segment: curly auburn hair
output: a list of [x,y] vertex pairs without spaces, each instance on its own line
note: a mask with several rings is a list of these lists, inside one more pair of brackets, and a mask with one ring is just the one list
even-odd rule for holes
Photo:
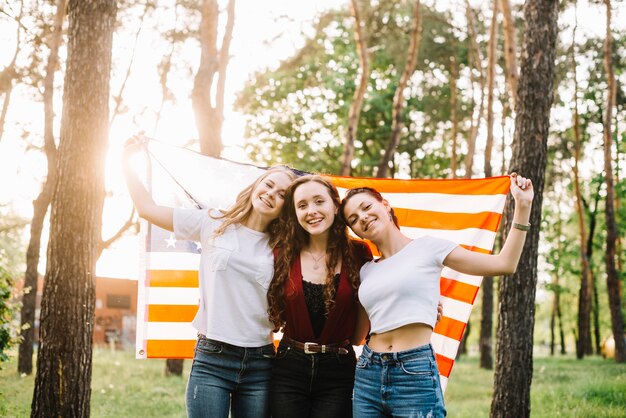
[[[273,323],[275,332],[281,329],[285,324],[284,312],[285,308],[285,298],[292,296],[295,290],[290,279],[290,272],[292,264],[300,255],[302,250],[309,244],[310,236],[302,227],[298,221],[295,208],[294,195],[297,188],[303,184],[310,182],[315,182],[324,186],[337,209],[341,206],[337,189],[328,181],[319,175],[306,175],[295,180],[286,191],[284,204],[279,221],[279,227],[281,235],[281,243],[275,256],[275,273],[267,294],[269,319]],[[324,285],[324,301],[326,317],[334,305],[335,291],[333,280],[335,266],[342,261],[342,267],[347,273],[349,281],[355,292],[359,285],[359,275],[360,265],[357,259],[354,241],[348,237],[347,227],[342,217],[337,214],[329,230],[326,252],[326,279]]]

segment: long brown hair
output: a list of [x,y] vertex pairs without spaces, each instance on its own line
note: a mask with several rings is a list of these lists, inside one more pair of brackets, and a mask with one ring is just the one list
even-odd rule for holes
[[[275,259],[275,273],[267,294],[269,306],[268,310],[269,318],[277,331],[284,326],[285,297],[290,297],[295,289],[286,285],[294,286],[290,280],[290,272],[293,262],[299,257],[302,250],[309,244],[310,236],[302,227],[298,221],[295,209],[294,194],[296,190],[300,185],[310,182],[315,182],[324,185],[337,210],[340,206],[340,199],[337,189],[328,181],[319,175],[306,175],[295,180],[286,191],[284,205],[281,213],[279,226],[281,238],[281,243]],[[359,283],[359,273],[360,265],[355,254],[354,245],[348,234],[346,225],[342,217],[337,214],[329,230],[326,252],[326,272],[327,276],[324,285],[324,301],[326,317],[334,304],[335,290],[333,279],[335,266],[341,261],[353,289],[357,290]]]
[[[296,178],[296,174],[288,167],[283,165],[275,166],[268,169],[251,184],[239,193],[234,204],[226,210],[220,210],[221,215],[215,217],[211,215],[214,219],[224,219],[224,221],[214,232],[215,237],[223,234],[227,227],[234,224],[242,224],[247,220],[253,211],[252,200],[252,194],[257,185],[259,184],[270,175],[277,172],[282,172],[289,176],[292,181]],[[275,246],[278,239],[278,218],[269,223],[267,231],[269,234],[271,247]]]

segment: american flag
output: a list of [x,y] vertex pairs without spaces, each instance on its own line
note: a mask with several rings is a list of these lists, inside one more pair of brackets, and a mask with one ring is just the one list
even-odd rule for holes
[[[510,182],[507,176],[479,179],[402,180],[325,176],[335,184],[342,197],[346,189],[366,186],[375,188],[388,200],[395,211],[403,232],[411,238],[427,235],[451,240],[473,251],[491,253],[505,204]],[[197,310],[199,297],[198,284],[198,271],[201,247],[199,243],[175,240],[174,234],[144,222],[142,229],[144,241],[138,300],[136,352],[137,358],[192,358],[197,334],[191,323]],[[239,191],[263,173],[263,168],[204,156],[193,152],[150,140],[148,146],[151,163],[150,184],[154,185],[152,193],[156,203],[177,207],[226,208],[233,203]],[[432,341],[441,377],[441,389],[445,390],[459,345],[473,306],[482,278],[459,273],[444,267],[441,278],[441,299],[444,315],[434,330]]]

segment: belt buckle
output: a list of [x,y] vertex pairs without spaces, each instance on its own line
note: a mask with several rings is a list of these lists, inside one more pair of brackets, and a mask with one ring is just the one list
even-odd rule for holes
[[309,350],[309,347],[317,345],[316,343],[312,342],[305,342],[304,345],[304,353],[307,354],[314,354],[317,352]]

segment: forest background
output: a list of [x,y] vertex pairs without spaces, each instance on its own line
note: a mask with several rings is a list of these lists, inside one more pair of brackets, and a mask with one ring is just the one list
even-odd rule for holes
[[[554,58],[543,85],[524,86],[524,61],[532,61],[527,36],[535,2],[483,1],[418,2],[410,1],[293,2],[136,0],[88,2],[101,14],[86,15],[103,26],[104,38],[92,40],[94,48],[85,58],[84,75],[91,66],[99,79],[69,78],[76,86],[106,86],[105,103],[93,104],[107,109],[106,123],[90,127],[97,134],[102,131],[101,147],[87,152],[77,144],[71,147],[94,158],[88,167],[106,164],[101,173],[86,176],[86,180],[102,184],[104,210],[96,219],[97,239],[91,250],[91,258],[99,259],[97,275],[134,276],[136,219],[120,175],[119,152],[127,137],[144,135],[209,154],[266,165],[284,162],[303,170],[360,176],[423,178],[480,177],[507,173],[513,168],[540,173],[540,209],[534,227],[536,261],[527,272],[532,278],[521,288],[532,295],[525,337],[537,352],[574,352],[580,357],[600,354],[601,343],[623,322],[624,303],[620,294],[624,279],[622,242],[626,229],[625,141],[626,137],[626,4],[622,1],[553,3],[554,45],[544,44],[546,54]],[[27,281],[51,268],[44,263],[51,229],[47,209],[59,184],[55,168],[73,160],[59,152],[64,136],[76,137],[60,118],[72,96],[68,86],[68,39],[73,39],[64,0],[11,0],[0,6],[0,100],[0,178],[0,242],[4,319],[20,312],[5,330],[7,338],[22,328],[20,367],[30,374],[27,319],[35,314],[25,294],[23,307],[6,301],[15,281],[25,276]],[[495,345],[499,279],[486,279],[470,322],[469,345],[480,348],[482,367],[493,367]],[[524,147],[519,115],[536,105],[531,99],[549,98],[549,128],[542,139],[545,152],[531,169],[518,160]],[[81,9],[71,1],[67,11]],[[113,38],[107,51],[106,33]]]

